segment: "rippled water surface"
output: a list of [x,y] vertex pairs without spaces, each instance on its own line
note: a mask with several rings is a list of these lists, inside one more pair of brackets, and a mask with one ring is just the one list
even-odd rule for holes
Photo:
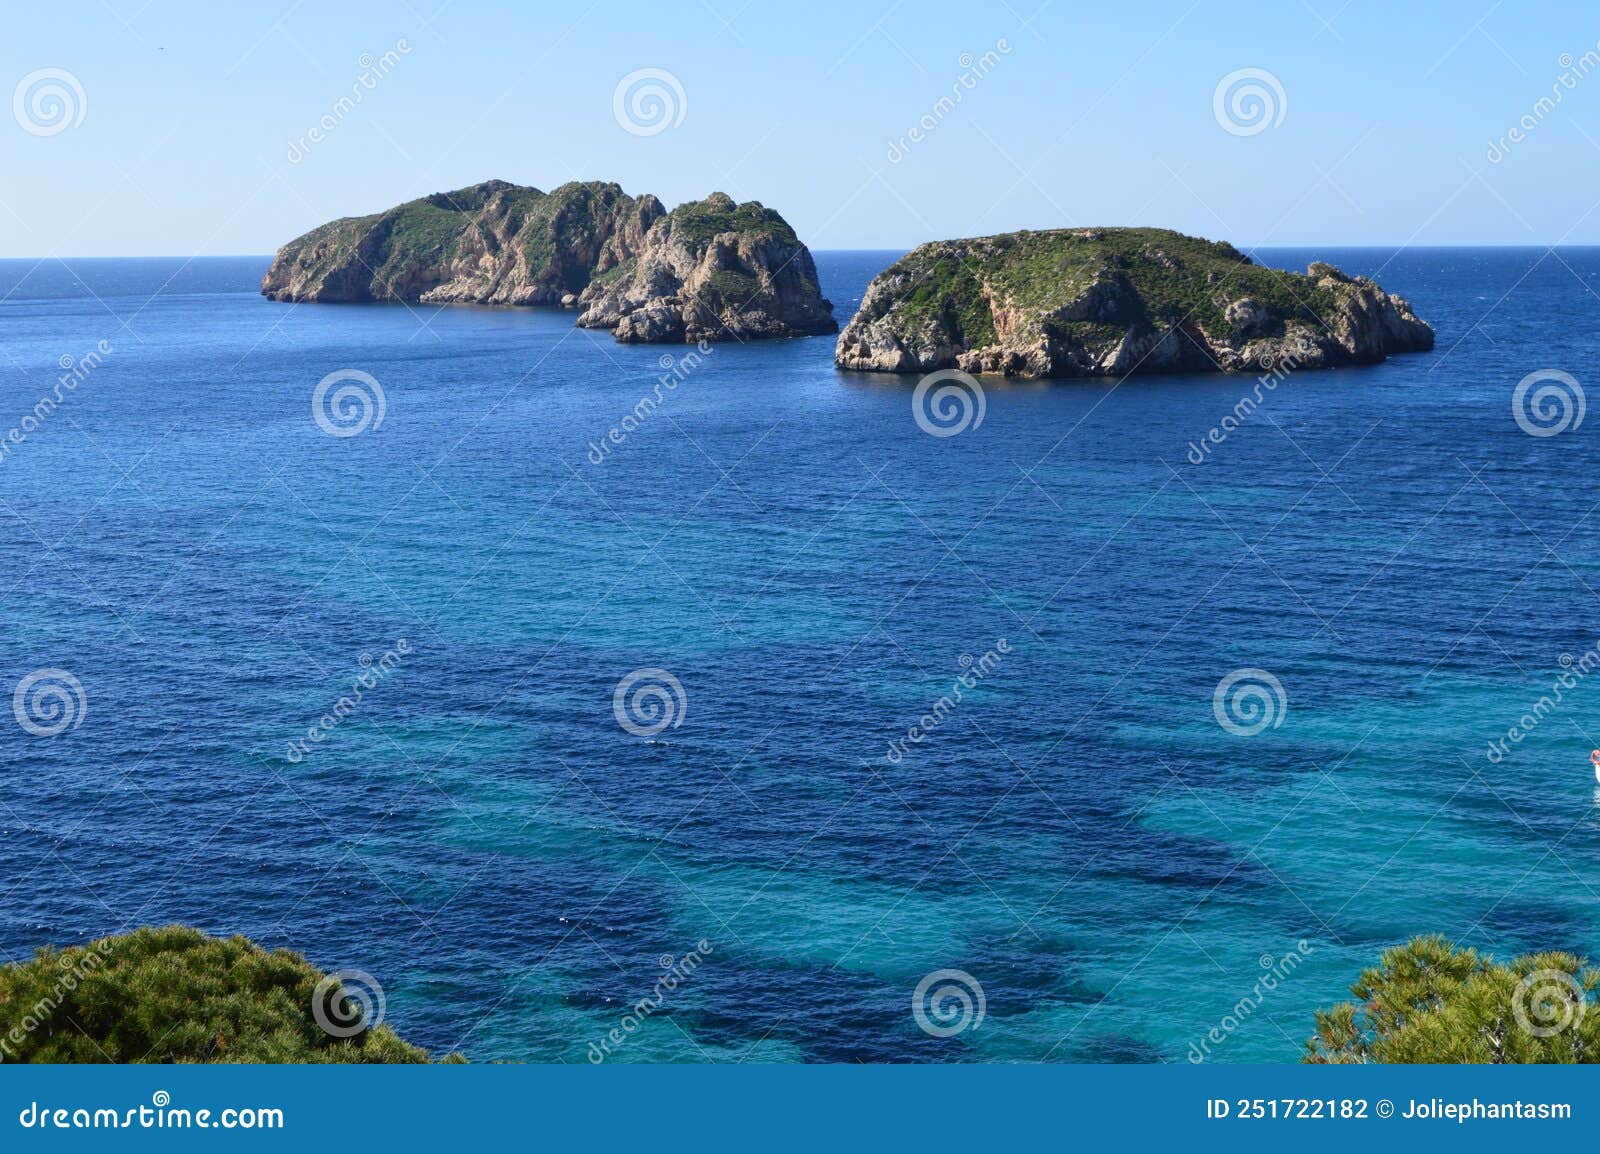
[[[31,425],[0,457],[0,686],[47,668],[76,676],[88,707],[54,738],[8,725],[0,750],[0,950],[9,958],[146,922],[182,921],[300,950],[322,967],[370,970],[387,992],[388,1018],[408,1039],[481,1058],[583,1061],[667,971],[693,969],[612,1052],[618,1060],[1182,1060],[1216,1027],[1216,1060],[1294,1059],[1311,1021],[1387,943],[1431,929],[1484,948],[1600,950],[1594,775],[1600,683],[1583,679],[1496,763],[1487,751],[1600,636],[1594,460],[1600,419],[1536,438],[1512,420],[1512,389],[1534,369],[1592,372],[1600,250],[1265,251],[1284,268],[1326,258],[1406,295],[1438,331],[1438,349],[1375,367],[1293,376],[1196,465],[1189,448],[1235,408],[1249,379],[1194,376],[986,386],[983,423],[951,438],[926,435],[912,417],[912,381],[834,371],[831,338],[716,347],[604,456],[597,446],[686,350],[620,346],[555,311],[275,305],[254,293],[265,260],[0,262],[0,427]],[[919,980],[940,968],[965,970],[984,990],[983,1023],[947,1039],[921,1030],[910,1009]],[[381,423],[354,437],[328,436],[312,417],[317,382],[341,368],[371,373],[386,398]],[[641,738],[613,716],[617,682],[638,669],[666,670],[683,686],[675,726]],[[1267,671],[1283,688],[1269,727],[1247,737],[1217,724],[1213,691],[1238,669]],[[892,253],[821,253],[818,267],[842,321]],[[975,667],[986,674],[903,751],[890,749]],[[93,365],[56,411],[30,421],[66,363]],[[364,674],[362,700],[319,725]],[[1264,965],[1288,975],[1257,1000]]]

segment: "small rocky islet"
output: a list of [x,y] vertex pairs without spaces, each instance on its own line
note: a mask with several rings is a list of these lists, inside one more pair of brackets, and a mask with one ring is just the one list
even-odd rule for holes
[[[1435,334],[1404,299],[1319,261],[1303,274],[1265,268],[1229,245],[1153,228],[1081,228],[1021,232],[921,245],[874,278],[836,344],[835,363],[842,369],[920,374],[942,369],[1034,379],[1203,371],[1248,372],[1376,363],[1393,353],[1432,349]],[[400,301],[574,308],[581,327],[610,330],[619,342],[668,343],[779,338],[839,332],[830,303],[822,297],[812,255],[779,213],[755,201],[740,204],[721,192],[668,210],[654,195],[629,196],[614,182],[571,182],[550,191],[495,180],[425,197],[376,214],[334,220],[290,242],[278,251],[260,289],[270,299],[292,302]]]
[[493,180],[453,192],[434,194],[370,216],[335,219],[280,248],[260,289],[270,299],[292,302],[398,301],[500,305],[557,305],[580,309],[579,326],[610,330],[620,342],[676,343],[837,333],[830,303],[822,297],[811,253],[779,214],[757,202],[737,203],[721,192],[669,211],[653,195],[629,196],[615,183],[575,182],[547,191]]
[[1027,379],[1086,377],[1172,372],[1250,372],[1376,363],[1393,353],[1432,349],[1435,334],[1404,299],[1385,292],[1369,278],[1347,276],[1329,264],[1315,261],[1304,275],[1259,266],[1231,245],[1151,228],[1094,228],[1020,232],[920,245],[873,280],[837,343],[836,364],[845,369],[906,373],[949,369]]

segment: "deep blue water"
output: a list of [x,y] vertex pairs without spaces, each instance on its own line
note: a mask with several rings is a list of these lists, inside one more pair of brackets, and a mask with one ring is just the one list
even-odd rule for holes
[[[46,738],[6,722],[0,749],[0,951],[8,958],[147,922],[185,921],[375,974],[402,1035],[474,1057],[578,1061],[702,939],[702,963],[615,1053],[620,1060],[1178,1060],[1228,1016],[1216,1060],[1294,1059],[1312,1020],[1386,944],[1432,929],[1488,950],[1600,949],[1596,791],[1588,763],[1600,693],[1585,680],[1497,764],[1485,752],[1600,635],[1593,463],[1600,418],[1555,437],[1527,436],[1512,419],[1512,389],[1534,369],[1593,372],[1600,249],[1261,252],[1285,268],[1325,258],[1408,296],[1438,331],[1438,349],[1373,367],[1291,376],[1199,466],[1185,456],[1253,385],[1220,375],[986,386],[983,423],[948,439],[926,435],[912,417],[912,380],[835,372],[831,338],[715,347],[599,465],[588,454],[687,349],[619,346],[556,311],[276,305],[255,294],[266,259],[0,262],[0,437],[102,340],[111,350],[0,462],[0,689],[41,668],[70,671],[88,704],[76,727]],[[968,971],[987,999],[982,1025],[945,1040],[920,1031],[910,1011],[917,981],[942,967]],[[373,374],[386,397],[382,424],[354,437],[327,436],[312,418],[318,381],[347,367]],[[637,668],[669,670],[687,696],[680,724],[646,740],[616,723],[612,691]],[[1218,681],[1241,667],[1270,671],[1288,699],[1276,725],[1250,737],[1224,731],[1212,711]],[[821,253],[817,263],[842,322],[891,254]],[[1011,651],[903,758],[885,753],[1001,638]],[[410,649],[306,755],[288,753],[377,655]],[[1242,1016],[1238,1004],[1290,950],[1304,960]]]

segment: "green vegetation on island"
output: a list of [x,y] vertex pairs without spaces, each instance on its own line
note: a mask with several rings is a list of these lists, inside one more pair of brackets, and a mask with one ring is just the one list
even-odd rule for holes
[[581,309],[580,326],[611,329],[621,341],[689,342],[792,336],[838,331],[829,303],[822,298],[812,256],[780,214],[755,201],[739,204],[720,192],[669,211],[651,194],[633,198],[612,182],[571,182],[549,192],[494,180],[451,192],[433,194],[373,215],[343,218],[314,229],[281,248],[262,282],[263,295],[291,302],[402,301],[504,305],[559,305]]
[[1034,378],[1182,371],[1252,371],[1381,361],[1388,353],[1432,348],[1433,332],[1404,302],[1363,277],[1352,278],[1319,261],[1302,274],[1258,266],[1232,246],[1155,228],[1096,228],[1020,232],[921,245],[875,278],[839,339],[836,359],[841,368],[920,373],[943,368]]
[[777,338],[837,332],[830,303],[823,299],[812,255],[781,216],[758,202],[737,203],[721,192],[680,205],[652,224],[628,270],[614,279],[596,279],[581,296],[579,326],[608,329],[622,342],[694,343],[724,339]]

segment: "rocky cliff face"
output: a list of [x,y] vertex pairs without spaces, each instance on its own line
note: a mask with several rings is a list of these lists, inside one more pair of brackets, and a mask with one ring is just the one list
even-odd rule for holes
[[1319,261],[1303,275],[1262,268],[1230,246],[1163,230],[1110,228],[1018,233],[921,245],[874,280],[837,344],[836,363],[850,369],[916,373],[945,368],[1026,378],[1103,376],[1182,371],[1254,372],[1382,361],[1388,354],[1433,348],[1433,329],[1416,317],[1409,303],[1362,277],[1352,278]]
[[548,193],[502,181],[489,182],[416,200],[376,215],[335,220],[281,248],[263,281],[261,292],[274,300],[329,302],[394,300],[442,303],[585,306],[581,325],[615,329],[618,340],[672,342],[782,336],[836,331],[829,304],[821,298],[811,254],[777,213],[756,204],[737,205],[721,193],[668,212],[654,196],[629,197],[616,183],[568,183]]
[[653,223],[634,258],[621,264],[614,275],[598,276],[582,294],[579,326],[612,329],[617,340],[643,342],[694,342],[727,338],[747,339],[837,332],[830,304],[821,296],[813,258],[779,214],[753,201],[740,205],[720,192],[703,201],[685,203]]
[[436,194],[372,216],[339,219],[302,236],[279,251],[262,284],[263,294],[284,301],[356,301],[391,300],[501,304],[552,304],[581,291],[594,275],[629,257],[650,225],[666,211],[654,197],[630,198],[615,184],[573,182],[548,193],[498,180],[451,192]]

